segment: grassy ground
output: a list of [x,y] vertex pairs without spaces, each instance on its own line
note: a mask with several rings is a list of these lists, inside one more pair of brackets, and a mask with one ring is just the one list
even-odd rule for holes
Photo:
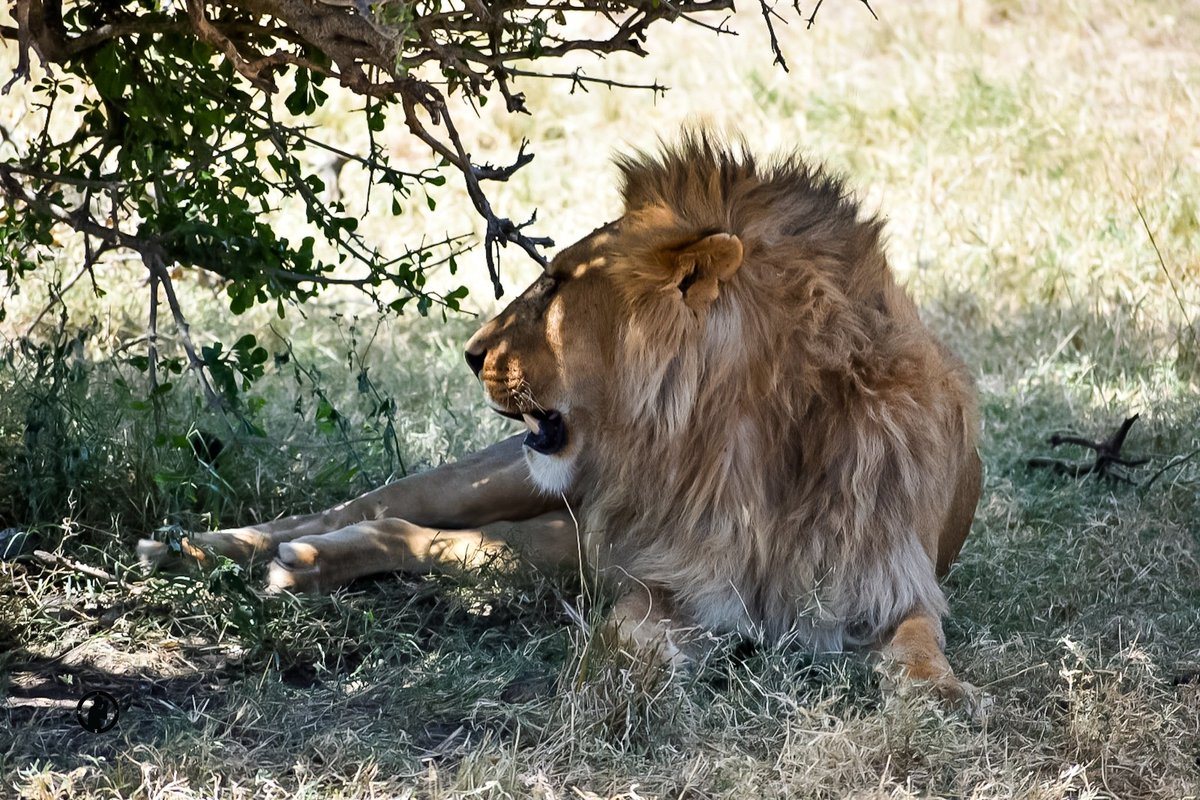
[[[483,116],[467,126],[481,158],[500,161],[526,136],[539,157],[495,198],[516,217],[534,206],[560,244],[569,242],[616,212],[609,153],[652,142],[692,114],[744,133],[764,150],[798,146],[847,173],[870,207],[888,215],[892,261],[921,303],[926,318],[977,370],[984,407],[985,493],[972,534],[949,580],[948,656],[959,673],[995,699],[983,719],[885,689],[862,659],[730,646],[689,676],[664,685],[629,673],[582,670],[577,584],[491,574],[468,580],[385,576],[321,598],[261,598],[256,578],[230,569],[145,580],[130,571],[132,543],[154,528],[244,522],[328,504],[397,474],[447,460],[500,436],[508,423],[485,414],[459,354],[474,321],[376,320],[357,300],[333,295],[285,323],[244,319],[276,353],[292,352],[254,389],[267,442],[199,412],[188,380],[158,415],[137,406],[142,377],[122,360],[146,323],[135,271],[103,307],[77,290],[65,328],[52,313],[19,345],[47,295],[33,282],[3,328],[13,350],[0,371],[0,515],[65,562],[0,561],[0,796],[47,797],[902,797],[931,795],[982,798],[1200,797],[1200,127],[1200,8],[1187,0],[927,2],[876,4],[877,24],[855,3],[827,4],[811,32],[793,24],[783,37],[792,72],[774,70],[754,14],[733,20],[743,36],[717,41],[699,27],[660,31],[647,62],[614,58],[592,72],[618,78],[653,75],[674,88],[665,98],[527,86],[534,117]],[[1134,486],[1075,480],[1024,468],[1057,430],[1101,438],[1130,413],[1141,412],[1126,449],[1152,459]],[[461,197],[447,186],[436,216],[414,213],[405,225],[369,218],[363,229],[404,241],[473,224]],[[90,688],[107,689],[127,704],[116,729],[88,735],[72,719],[75,700]],[[229,335],[223,300],[210,286],[186,286],[198,336]],[[199,425],[228,443],[212,469],[174,438]],[[352,144],[357,132],[331,115],[329,135]],[[529,276],[510,256],[511,285]],[[109,573],[111,582],[80,572],[78,564]],[[414,149],[395,133],[397,154]]]

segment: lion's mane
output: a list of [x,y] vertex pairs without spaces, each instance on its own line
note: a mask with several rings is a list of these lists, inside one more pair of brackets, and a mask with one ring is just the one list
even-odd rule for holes
[[[611,273],[622,299],[615,396],[606,412],[604,435],[590,445],[580,473],[589,542],[602,560],[639,581],[666,587],[696,621],[709,629],[742,631],[773,638],[794,633],[821,651],[874,641],[911,609],[943,614],[945,603],[935,572],[937,545],[964,452],[974,448],[976,424],[972,385],[964,369],[920,322],[911,299],[896,285],[881,247],[882,222],[864,216],[841,182],[793,156],[761,166],[740,146],[730,146],[705,132],[693,132],[655,156],[640,154],[617,162],[624,180],[623,236],[629,244]],[[734,233],[744,245],[744,263],[708,308],[699,313],[678,301],[678,289],[653,268],[658,253],[680,241],[717,232]]]

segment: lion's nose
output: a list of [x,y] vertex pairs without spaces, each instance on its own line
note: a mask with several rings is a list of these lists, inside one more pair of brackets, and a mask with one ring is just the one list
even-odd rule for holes
[[465,353],[465,357],[468,364],[476,376],[478,376],[484,365],[487,352],[485,349],[478,352],[474,352],[468,348]]

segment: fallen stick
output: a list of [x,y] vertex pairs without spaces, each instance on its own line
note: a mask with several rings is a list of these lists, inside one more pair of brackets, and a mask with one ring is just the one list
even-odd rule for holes
[[64,567],[96,579],[111,583],[119,583],[118,578],[104,570],[86,565],[76,561],[41,550],[34,550],[33,557],[37,560],[48,565]]

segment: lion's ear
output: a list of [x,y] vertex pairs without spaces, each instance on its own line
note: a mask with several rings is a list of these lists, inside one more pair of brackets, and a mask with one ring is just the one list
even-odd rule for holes
[[744,249],[739,237],[728,233],[717,233],[705,237],[676,252],[674,267],[679,289],[685,302],[696,311],[704,309],[719,295],[719,283],[729,280],[743,264]]

